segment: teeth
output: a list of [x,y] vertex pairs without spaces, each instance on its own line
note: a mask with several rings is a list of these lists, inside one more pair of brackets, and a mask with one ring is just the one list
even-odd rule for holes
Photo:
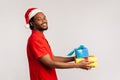
[[45,23],[42,25],[46,26],[48,24]]

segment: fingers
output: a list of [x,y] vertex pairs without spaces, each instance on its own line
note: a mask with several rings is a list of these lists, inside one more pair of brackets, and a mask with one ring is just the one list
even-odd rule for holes
[[80,69],[89,70],[92,68],[89,66],[85,67],[83,67]]
[[81,66],[80,68],[87,70],[91,70],[90,69],[94,67],[90,66],[90,64],[94,62],[92,60],[91,62],[84,60],[83,60],[80,62]]
[[94,61],[89,61],[88,64],[90,64],[94,63]]

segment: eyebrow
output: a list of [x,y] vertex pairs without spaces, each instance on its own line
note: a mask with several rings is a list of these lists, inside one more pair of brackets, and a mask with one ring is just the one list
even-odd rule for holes
[[[43,18],[46,18],[46,16],[43,16]],[[42,18],[40,17],[36,17],[36,19],[38,18]]]

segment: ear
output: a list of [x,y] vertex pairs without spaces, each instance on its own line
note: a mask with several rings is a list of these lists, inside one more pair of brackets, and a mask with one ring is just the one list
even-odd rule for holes
[[32,26],[33,26],[33,23],[31,22],[28,23]]

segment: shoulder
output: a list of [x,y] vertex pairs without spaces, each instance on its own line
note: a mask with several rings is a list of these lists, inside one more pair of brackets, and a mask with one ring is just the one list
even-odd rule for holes
[[31,35],[30,38],[30,39],[35,40],[45,39],[44,38],[44,34],[38,31],[34,30],[33,30]]

